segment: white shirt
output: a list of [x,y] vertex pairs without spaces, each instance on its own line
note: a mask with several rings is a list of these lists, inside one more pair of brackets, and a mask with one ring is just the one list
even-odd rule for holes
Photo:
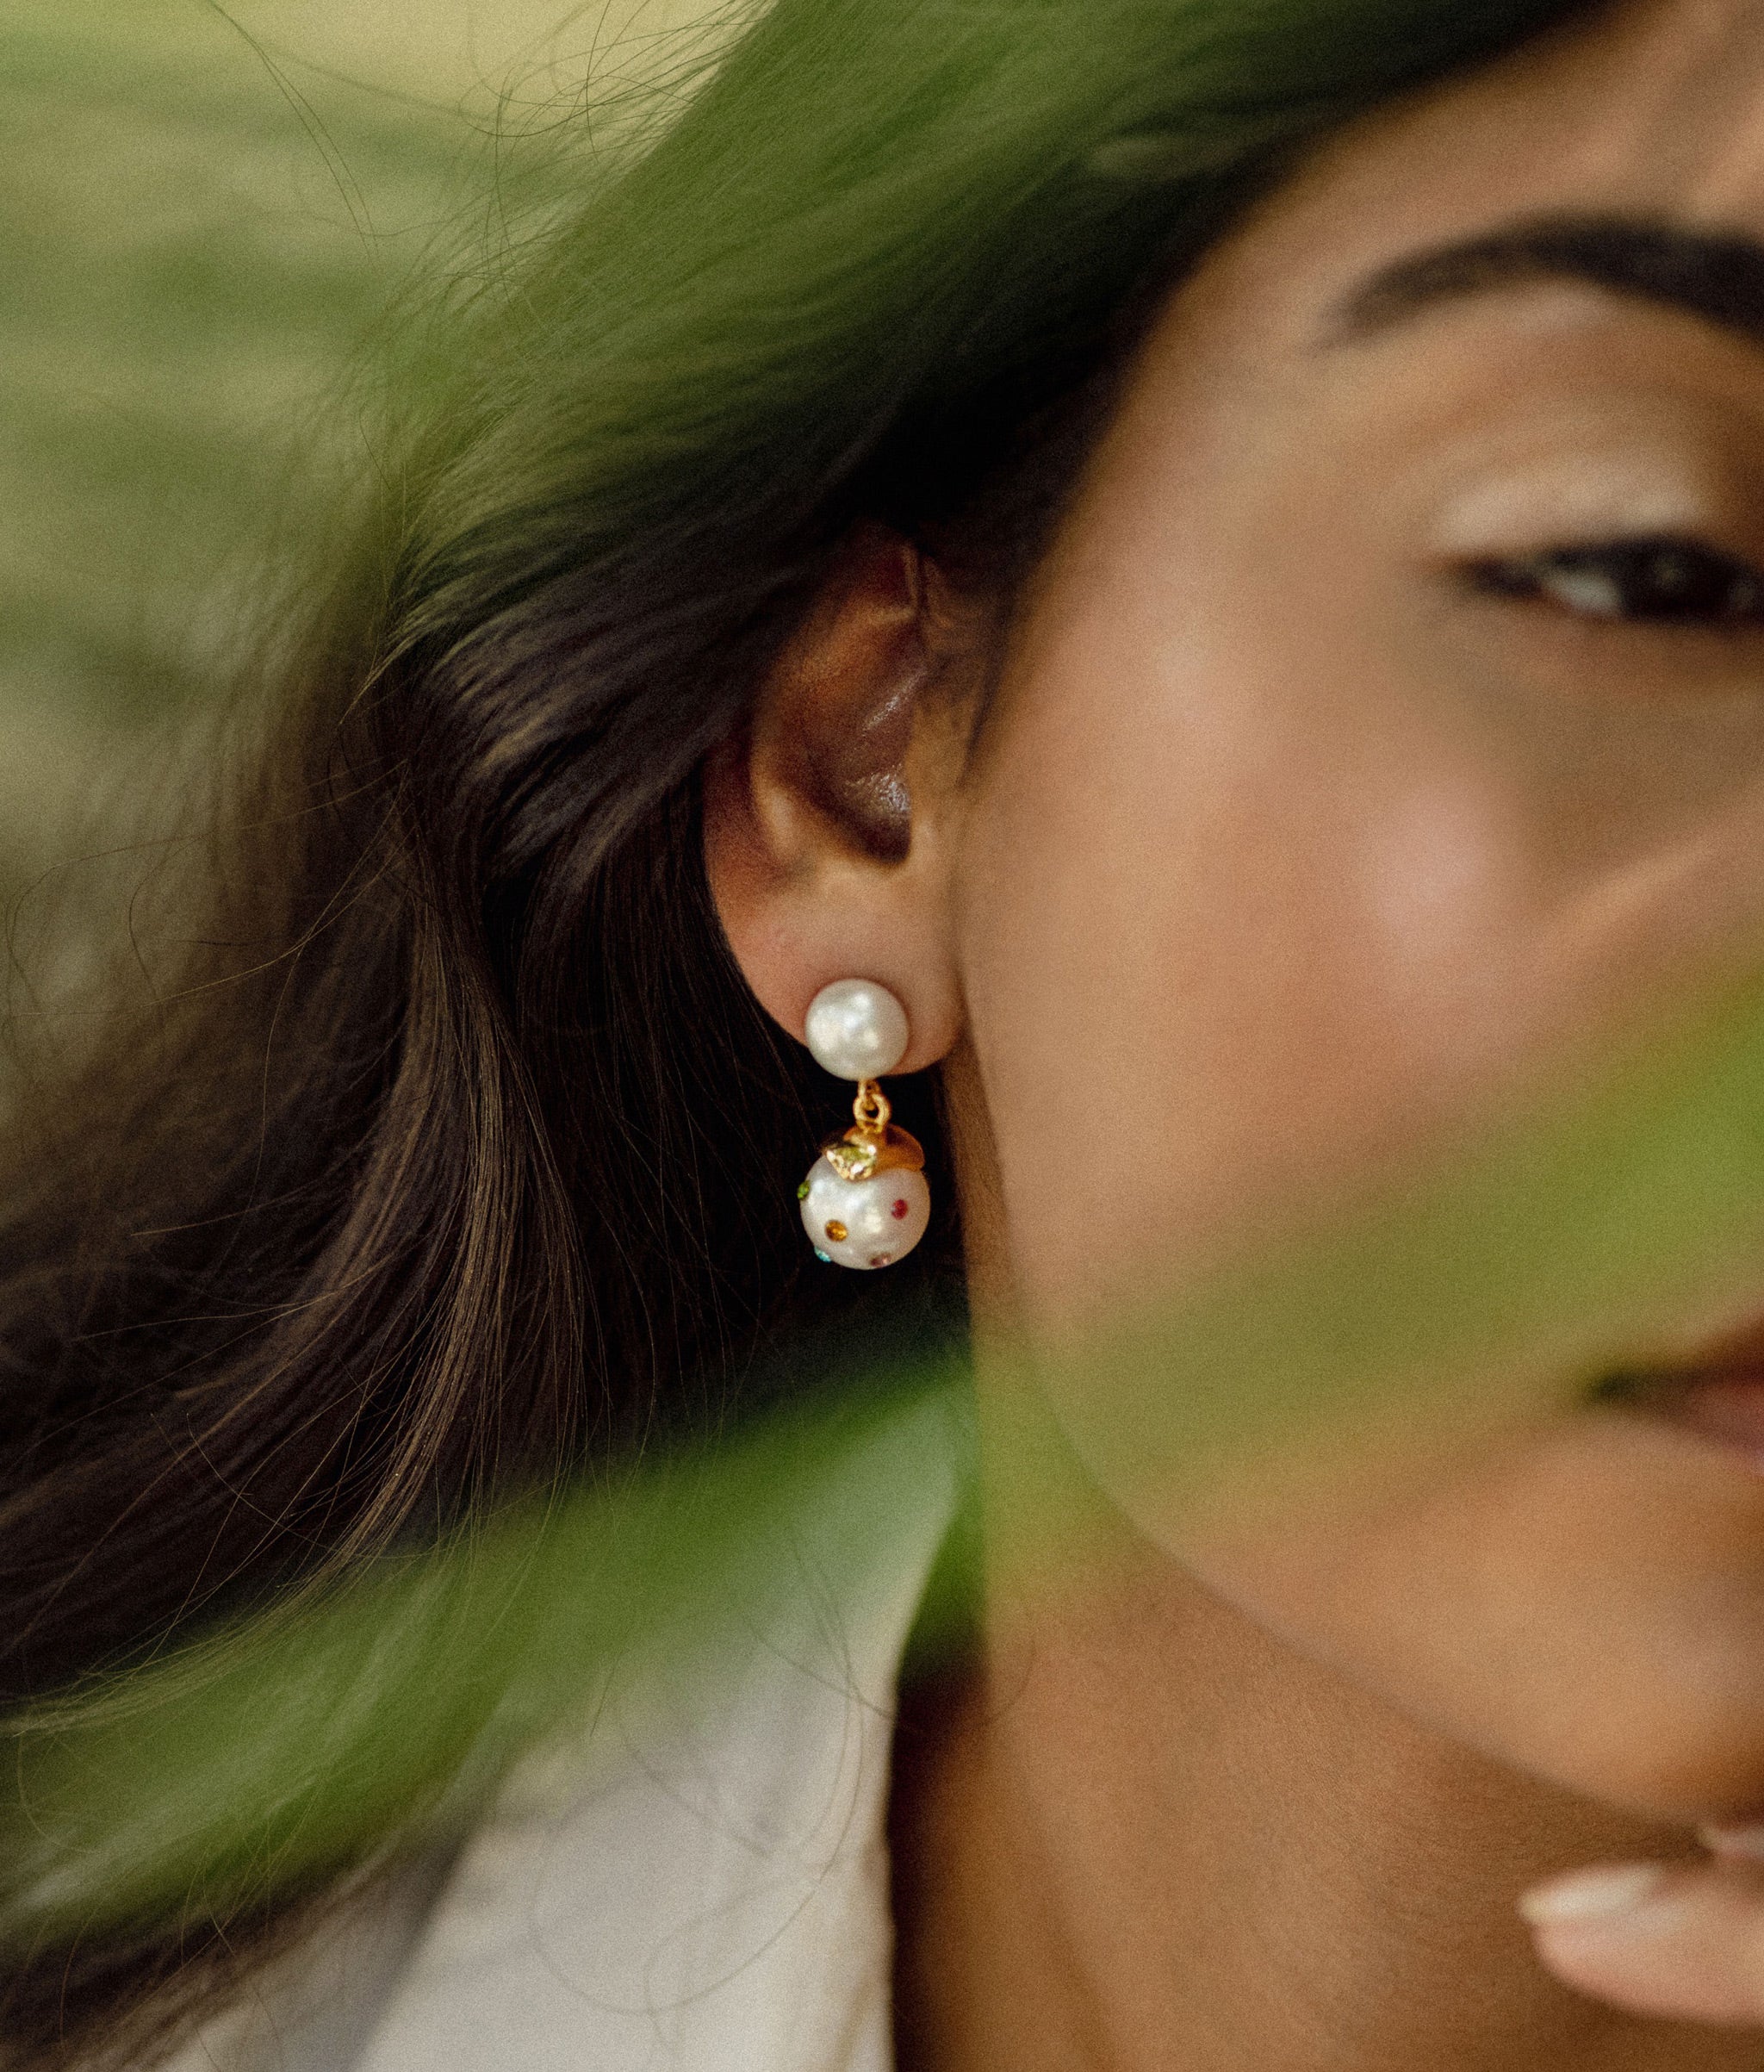
[[366,1914],[350,1911],[199,2036],[175,2061],[174,2072],[890,2072],[891,1940],[885,1829],[894,1696],[904,1644],[956,1501],[950,1405],[940,1397],[902,1411],[848,1456],[794,1509],[764,1557],[783,1565],[757,1621],[698,1645],[662,1691],[606,1705],[589,1728],[524,1762],[465,1844],[412,1867]]

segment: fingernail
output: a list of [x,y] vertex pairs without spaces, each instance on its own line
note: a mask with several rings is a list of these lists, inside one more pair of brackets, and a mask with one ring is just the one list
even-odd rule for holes
[[1699,1831],[1700,1839],[1711,1851],[1719,1856],[1764,1862],[1764,1824],[1730,1827],[1705,1826]]
[[1552,1880],[1525,1893],[1518,1903],[1520,1913],[1534,1926],[1551,1926],[1592,1922],[1622,1915],[1653,1895],[1670,1876],[1664,1864],[1642,1864],[1581,1871]]

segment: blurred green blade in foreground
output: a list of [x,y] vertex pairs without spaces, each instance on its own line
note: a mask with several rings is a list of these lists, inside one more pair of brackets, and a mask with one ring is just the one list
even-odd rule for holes
[[[9,1723],[11,1796],[0,1813],[0,1936],[9,1940],[182,1910],[221,1913],[272,1888],[299,1887],[344,1869],[401,1820],[457,1816],[519,1749],[548,1732],[585,1729],[611,1678],[665,1693],[695,1661],[694,1704],[715,1706],[715,1635],[760,1636],[801,1576],[793,1561],[812,1514],[822,1571],[833,1574],[946,1498],[965,1450],[961,1393],[941,1377],[901,1376],[893,1394],[787,1418],[721,1449],[651,1467],[622,1485],[505,1517],[464,1542],[374,1568],[332,1596],[242,1627],[77,1702]],[[1498,1418],[1517,1384],[1557,1373],[1568,1409],[1577,1381],[1671,1325],[1758,1297],[1764,1248],[1764,991],[1751,986],[1587,1087],[1583,1083],[1417,1180],[1206,1285],[1113,1323],[1070,1362],[1061,1385],[1088,1398],[1152,1502],[1204,1499],[1210,1463],[1276,1439],[1289,1449],[1394,1417],[1416,1386],[1453,1389],[1471,1421]]]
[[825,1419],[792,1419],[713,1457],[679,1459],[620,1488],[583,1492],[552,1509],[533,1504],[436,1555],[382,1565],[328,1600],[192,1651],[121,1683],[84,1719],[75,1708],[22,1724],[14,1745],[17,1795],[0,1813],[0,1938],[21,1944],[71,1923],[152,1918],[183,1905],[223,1912],[273,1886],[299,1886],[351,1864],[401,1822],[457,1819],[514,1754],[546,1732],[585,1722],[616,1679],[622,1709],[687,1679],[711,1702],[729,1634],[765,1634],[808,1590],[836,1589],[836,1575],[923,1513],[945,1510],[960,1435],[949,1393],[922,1385],[910,1396],[870,1392]]

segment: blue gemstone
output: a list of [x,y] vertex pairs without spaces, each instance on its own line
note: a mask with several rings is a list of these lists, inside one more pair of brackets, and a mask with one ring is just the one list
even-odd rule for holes
[[817,1259],[823,1263],[833,1263],[830,1254],[816,1247],[814,1254]]

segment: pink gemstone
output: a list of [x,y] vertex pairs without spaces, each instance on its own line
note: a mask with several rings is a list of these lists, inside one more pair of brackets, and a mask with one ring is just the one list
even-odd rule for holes
[[896,1220],[904,1219],[909,1213],[909,1204],[905,1199],[896,1199],[892,1205],[891,1213]]
[[872,1256],[869,1263],[872,1268],[878,1268],[885,1266],[891,1261],[892,1254],[883,1254]]

